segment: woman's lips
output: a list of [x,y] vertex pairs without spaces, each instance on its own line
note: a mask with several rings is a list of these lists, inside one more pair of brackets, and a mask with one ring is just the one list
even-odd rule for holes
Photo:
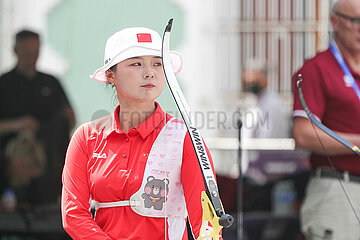
[[153,88],[156,86],[152,84],[145,84],[147,85],[142,85],[142,87],[149,88]]

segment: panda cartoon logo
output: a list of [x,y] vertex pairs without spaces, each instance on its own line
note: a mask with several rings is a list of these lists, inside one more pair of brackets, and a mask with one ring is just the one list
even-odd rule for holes
[[144,193],[141,195],[144,200],[144,204],[145,208],[149,208],[153,207],[156,210],[162,210],[163,206],[163,204],[166,200],[166,196],[168,192],[169,188],[168,186],[169,184],[169,180],[167,179],[157,179],[152,176],[147,177],[147,182],[144,189]]

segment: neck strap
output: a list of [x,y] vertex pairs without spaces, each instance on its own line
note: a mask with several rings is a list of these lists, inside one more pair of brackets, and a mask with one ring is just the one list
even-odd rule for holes
[[341,53],[335,41],[333,39],[330,44],[330,49],[332,53],[335,58],[346,76],[350,82],[352,87],[357,95],[357,96],[360,102],[360,91],[359,87],[356,82],[352,74],[351,73],[349,68],[345,62]]

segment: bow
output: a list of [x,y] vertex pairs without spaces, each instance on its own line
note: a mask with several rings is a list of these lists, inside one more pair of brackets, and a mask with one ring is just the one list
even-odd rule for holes
[[350,149],[357,154],[360,155],[360,148],[354,144],[353,144],[340,136],[324,125],[316,118],[314,116],[309,109],[304,99],[301,87],[302,81],[302,75],[298,73],[298,78],[297,85],[299,96],[302,106],[310,120],[319,128],[324,132],[345,146]]
[[[234,220],[232,216],[228,214],[225,214],[219,195],[218,188],[216,183],[214,174],[211,167],[209,158],[206,151],[205,145],[197,128],[191,123],[190,114],[190,110],[178,83],[173,70],[170,55],[169,45],[170,41],[170,33],[172,26],[173,19],[170,19],[165,29],[163,37],[162,48],[162,58],[164,71],[167,83],[186,126],[199,162],[205,185],[206,191],[202,193],[201,198],[203,210],[203,223],[200,230],[200,234],[199,238],[200,240],[211,237],[213,239],[219,239],[219,234],[222,227],[230,227]],[[209,227],[207,223],[212,224]]]
[[[320,121],[316,119],[309,109],[305,101],[302,91],[301,87],[302,81],[302,75],[298,73],[298,78],[297,85],[299,96],[302,106],[310,120],[314,124],[324,132],[357,154],[360,155],[360,151],[359,147],[343,138],[328,128],[320,122]],[[339,182],[347,200],[359,224],[360,224],[360,219],[343,185],[341,180],[339,178]],[[321,140],[317,133],[315,128],[314,127],[315,132],[318,137],[318,138],[327,157],[329,163],[334,170],[334,167],[330,157],[321,141]]]

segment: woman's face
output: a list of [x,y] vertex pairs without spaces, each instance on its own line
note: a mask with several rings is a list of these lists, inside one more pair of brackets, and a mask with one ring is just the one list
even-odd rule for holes
[[161,58],[157,56],[141,56],[127,59],[117,64],[115,72],[107,72],[108,81],[116,86],[118,99],[120,104],[130,103],[135,101],[138,102],[153,102],[156,98],[160,96],[164,86],[165,80]]

